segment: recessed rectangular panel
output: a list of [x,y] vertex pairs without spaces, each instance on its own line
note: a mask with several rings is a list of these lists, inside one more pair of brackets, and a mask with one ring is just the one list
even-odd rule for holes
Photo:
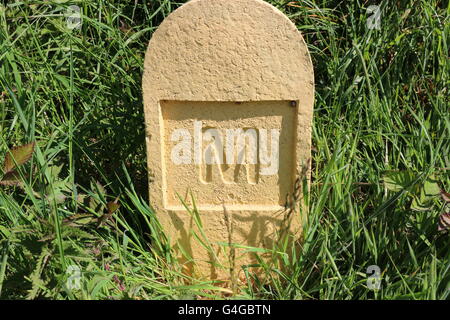
[[293,101],[223,102],[167,101],[160,101],[162,120],[162,156],[163,198],[165,210],[184,210],[181,200],[191,203],[191,193],[198,208],[211,211],[222,210],[222,203],[226,203],[229,210],[241,210],[270,211],[279,209],[285,205],[288,193],[292,191],[294,176],[297,107],[298,103]]

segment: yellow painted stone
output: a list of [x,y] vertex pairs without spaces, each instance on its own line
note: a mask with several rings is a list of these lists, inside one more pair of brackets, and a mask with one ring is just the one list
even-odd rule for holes
[[[278,239],[285,223],[289,234],[296,237],[301,230],[301,216],[289,209],[295,200],[301,200],[301,179],[309,180],[309,170],[314,89],[313,67],[305,42],[293,23],[276,8],[261,0],[192,0],[169,15],[153,35],[146,54],[143,81],[147,152],[151,204],[186,269],[197,276],[214,279],[228,278],[233,267],[238,276],[242,266],[257,263],[253,254],[245,251],[245,246],[270,249]],[[230,242],[241,246],[230,256]],[[202,225],[201,232],[196,217],[200,219]]]

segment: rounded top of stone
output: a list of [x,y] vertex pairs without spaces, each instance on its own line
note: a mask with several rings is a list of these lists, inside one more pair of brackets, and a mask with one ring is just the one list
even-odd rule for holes
[[153,35],[147,51],[144,66],[143,88],[145,104],[152,100],[228,101],[289,100],[295,100],[314,96],[314,79],[312,63],[306,44],[296,26],[278,9],[261,0],[191,0],[173,12],[166,18]]

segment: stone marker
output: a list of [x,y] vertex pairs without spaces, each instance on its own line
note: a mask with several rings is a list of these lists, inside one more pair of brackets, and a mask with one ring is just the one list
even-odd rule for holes
[[[278,240],[284,224],[289,223],[288,234],[296,236],[301,228],[301,214],[292,214],[293,203],[301,197],[301,180],[309,181],[309,169],[314,88],[313,68],[306,44],[294,24],[276,8],[261,0],[192,0],[169,15],[153,35],[146,54],[143,84],[151,204],[187,270],[199,277],[214,278],[228,278],[230,268],[255,263],[255,257],[240,247],[230,258],[228,242],[252,247],[269,248]],[[195,205],[199,214],[205,239],[199,230],[194,214],[190,213],[183,204],[192,209]]]

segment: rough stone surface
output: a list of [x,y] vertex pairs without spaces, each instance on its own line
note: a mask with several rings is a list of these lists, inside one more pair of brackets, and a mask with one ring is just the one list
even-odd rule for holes
[[[175,248],[182,247],[178,252],[188,271],[207,278],[227,278],[229,267],[228,248],[217,244],[229,241],[230,231],[232,242],[244,245],[269,248],[277,238],[281,223],[286,217],[286,201],[292,198],[297,179],[308,178],[309,172],[306,168],[310,160],[311,131],[314,90],[313,68],[306,44],[293,23],[277,9],[261,0],[192,0],[175,11],[165,19],[151,39],[146,56],[143,83],[149,177],[150,181],[150,201]],[[195,124],[202,123],[201,132],[215,127],[225,140],[226,129],[254,130],[260,142],[262,130],[279,129],[279,168],[275,175],[261,175],[261,169],[265,166],[260,160],[255,164],[206,164],[204,160],[188,162],[189,155],[184,154],[186,163],[174,163],[172,153],[178,142],[173,135],[176,130],[183,129],[195,138]],[[192,216],[184,207],[180,199],[192,208],[191,194],[194,199],[207,237],[215,253],[208,252],[193,234],[198,228]],[[254,256],[238,249],[235,262],[236,267],[254,262]],[[290,234],[297,235],[301,228],[301,218],[297,213],[291,220]],[[201,152],[203,157],[207,143],[203,134]],[[189,254],[195,261],[183,256],[183,251]],[[190,157],[195,160],[195,149]],[[192,149],[197,148],[192,140]],[[244,144],[249,145],[250,137]]]

